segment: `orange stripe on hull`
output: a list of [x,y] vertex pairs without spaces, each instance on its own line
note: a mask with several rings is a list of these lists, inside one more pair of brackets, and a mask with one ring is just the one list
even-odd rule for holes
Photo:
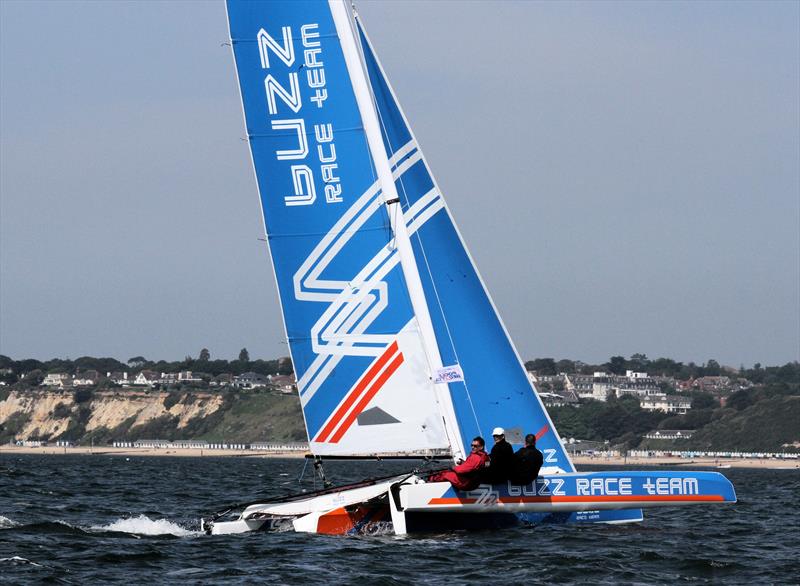
[[[669,502],[692,501],[724,501],[724,497],[720,495],[639,495],[635,496],[615,495],[605,495],[603,496],[562,496],[516,497],[499,497],[496,502],[507,504],[542,503],[568,503],[573,502],[577,503],[590,502]],[[474,504],[478,502],[478,498],[467,498],[449,497],[447,498],[434,498],[429,501],[429,505],[461,505]]]
[[319,517],[317,524],[317,533],[332,535],[343,535],[351,533],[358,533],[364,531],[370,523],[379,523],[387,520],[389,514],[388,505],[373,506],[367,504],[348,507],[350,511],[343,507],[332,510]]
[[321,516],[318,520],[317,529],[317,533],[332,535],[342,535],[353,529],[355,525],[349,513],[342,507],[331,511]]

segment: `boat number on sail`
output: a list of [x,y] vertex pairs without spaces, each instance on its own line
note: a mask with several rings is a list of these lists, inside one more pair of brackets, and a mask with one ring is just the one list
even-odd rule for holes
[[[264,79],[267,105],[272,130],[278,132],[296,142],[296,148],[276,149],[275,154],[278,161],[292,161],[289,170],[294,193],[284,196],[285,206],[300,206],[313,204],[317,197],[314,166],[324,185],[324,194],[326,203],[338,203],[343,202],[332,123],[322,122],[313,125],[313,133],[307,131],[305,118],[301,116],[304,105],[301,91],[300,72],[305,71],[304,82],[310,96],[309,101],[317,108],[323,108],[328,98],[323,54],[318,23],[310,23],[300,26],[303,61],[299,67],[294,65],[296,60],[294,35],[291,26],[282,27],[282,43],[276,40],[262,28],[258,32],[257,38],[262,70],[270,70],[270,51],[290,70],[278,80],[271,70]],[[315,142],[316,161],[309,160],[309,134],[313,135]]]

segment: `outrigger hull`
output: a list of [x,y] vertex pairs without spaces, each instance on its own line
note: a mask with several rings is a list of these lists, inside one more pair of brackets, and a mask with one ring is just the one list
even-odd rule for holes
[[502,485],[483,485],[470,492],[455,491],[447,482],[428,483],[416,475],[404,475],[386,479],[364,486],[347,486],[293,498],[289,501],[253,504],[245,508],[237,519],[229,521],[214,519],[203,523],[204,530],[213,535],[257,531],[292,531],[329,534],[409,533],[461,529],[496,528],[522,523],[620,523],[641,521],[643,508],[737,502],[733,485],[720,473],[695,471],[606,471],[547,475],[526,486]]

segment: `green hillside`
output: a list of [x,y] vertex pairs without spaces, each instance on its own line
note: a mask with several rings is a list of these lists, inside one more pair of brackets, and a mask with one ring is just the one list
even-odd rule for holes
[[249,394],[238,396],[213,424],[193,436],[193,439],[199,439],[211,442],[249,442],[270,440],[275,441],[306,441],[307,439],[298,397],[294,395]]
[[782,446],[796,442],[800,436],[800,396],[776,396],[760,401],[740,411],[733,409],[725,409],[722,415],[701,428],[684,444],[691,449],[715,450],[772,451],[780,450]]

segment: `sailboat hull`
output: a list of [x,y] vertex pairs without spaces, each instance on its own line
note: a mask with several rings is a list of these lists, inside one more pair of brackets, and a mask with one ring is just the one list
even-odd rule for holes
[[534,483],[523,486],[515,486],[509,483],[498,485],[482,485],[475,490],[466,492],[456,491],[447,483],[430,483],[406,487],[401,492],[401,506],[407,511],[474,512],[521,512],[546,513],[628,509],[715,503],[736,502],[733,485],[723,476],[715,472],[657,471],[625,471],[613,472],[573,473],[543,476]]
[[562,523],[621,523],[642,521],[642,508],[737,502],[732,484],[720,473],[695,471],[623,471],[558,474],[544,476],[523,487],[509,484],[483,485],[472,491],[457,491],[447,482],[430,483],[416,475],[404,475],[357,488],[342,487],[287,502],[257,504],[247,507],[236,520],[206,523],[204,529],[213,535],[258,530],[279,531],[292,530],[302,532],[330,534],[366,534],[392,532],[396,534],[463,529],[493,529],[519,524]]

